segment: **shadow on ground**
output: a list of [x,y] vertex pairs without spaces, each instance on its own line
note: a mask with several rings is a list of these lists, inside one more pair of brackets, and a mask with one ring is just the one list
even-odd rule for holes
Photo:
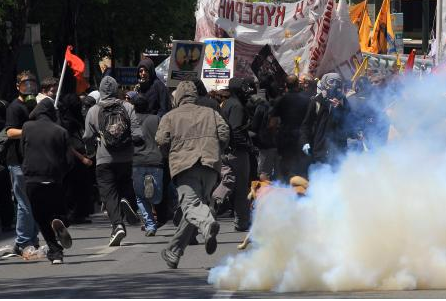
[[206,284],[206,280],[202,275],[198,276],[191,275],[190,273],[184,273],[179,270],[173,271],[164,271],[159,273],[143,274],[130,274],[122,275],[118,274],[94,276],[94,275],[74,277],[52,277],[15,280],[6,280],[0,279],[0,299],[11,299],[24,298],[41,299],[56,298],[60,299],[75,298],[86,298],[90,299],[111,298],[115,299],[132,298],[179,298],[183,299],[198,298],[211,298],[215,292],[213,288]]

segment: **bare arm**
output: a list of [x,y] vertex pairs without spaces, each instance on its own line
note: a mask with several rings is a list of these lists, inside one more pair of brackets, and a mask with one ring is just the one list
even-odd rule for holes
[[11,139],[20,139],[22,135],[22,129],[11,128],[6,131],[6,133],[8,138]]
[[92,164],[92,161],[87,157],[84,156],[77,151],[72,147],[71,148],[72,153],[76,156],[74,157],[77,157],[84,165],[89,166],[93,165]]

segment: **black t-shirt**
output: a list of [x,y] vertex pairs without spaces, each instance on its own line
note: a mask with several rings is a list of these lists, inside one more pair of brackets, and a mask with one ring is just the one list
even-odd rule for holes
[[[25,104],[18,99],[16,99],[7,107],[5,128],[7,130],[11,128],[17,129],[21,129],[24,123],[29,120],[29,112]],[[6,159],[7,165],[21,165],[23,159],[22,154],[20,148],[20,139],[14,139],[10,145],[7,154]]]

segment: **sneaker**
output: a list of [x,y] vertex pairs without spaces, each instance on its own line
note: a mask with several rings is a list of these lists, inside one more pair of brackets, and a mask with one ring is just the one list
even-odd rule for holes
[[20,247],[16,244],[13,245],[15,246],[5,245],[7,246],[0,247],[0,254],[2,259],[4,259],[12,257],[18,257],[22,256],[23,252],[23,248]]
[[249,227],[241,227],[235,226],[234,229],[235,231],[240,232],[245,232],[249,231]]
[[177,269],[178,264],[179,262],[180,256],[179,256],[173,252],[167,249],[163,249],[161,253],[162,258],[164,259],[169,268],[173,269]]
[[63,259],[55,259],[50,262],[54,265],[63,264]]
[[71,248],[72,244],[72,239],[69,233],[64,224],[61,220],[57,219],[54,219],[51,225],[54,232],[62,247],[66,249]]
[[121,208],[123,211],[125,215],[127,222],[131,225],[141,224],[140,223],[141,221],[138,215],[133,209],[130,204],[126,199],[122,199],[120,203],[121,203]]
[[147,199],[151,199],[154,195],[154,180],[152,175],[146,175],[144,179],[144,194]]
[[217,242],[216,237],[219,231],[220,227],[219,223],[215,221],[209,225],[207,233],[205,237],[205,249],[208,255],[212,254],[216,251],[217,247]]
[[156,234],[156,230],[148,230],[145,232],[145,236],[148,237],[155,236]]
[[109,247],[118,246],[120,246],[120,243],[122,239],[126,236],[126,232],[124,228],[121,224],[118,224],[113,230],[110,239],[109,243]]

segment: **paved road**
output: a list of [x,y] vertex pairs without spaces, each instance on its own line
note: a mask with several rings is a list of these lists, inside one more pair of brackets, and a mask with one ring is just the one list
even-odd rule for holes
[[[73,248],[65,252],[65,265],[53,266],[46,260],[26,261],[19,258],[0,259],[0,298],[166,298],[446,298],[446,291],[369,292],[325,293],[314,292],[308,293],[240,292],[218,291],[207,283],[208,270],[217,264],[227,255],[237,253],[236,244],[240,242],[245,234],[234,232],[229,219],[221,219],[221,233],[219,237],[219,245],[216,253],[210,256],[206,254],[203,245],[189,246],[181,260],[177,270],[169,270],[160,256],[160,252],[173,234],[174,228],[170,223],[160,229],[155,237],[145,237],[138,227],[128,227],[128,235],[123,241],[123,246],[110,249],[107,245],[111,229],[107,219],[100,213],[94,217],[94,223],[90,225],[74,226],[69,228],[74,240]],[[0,245],[12,244],[14,238],[0,233]]]

